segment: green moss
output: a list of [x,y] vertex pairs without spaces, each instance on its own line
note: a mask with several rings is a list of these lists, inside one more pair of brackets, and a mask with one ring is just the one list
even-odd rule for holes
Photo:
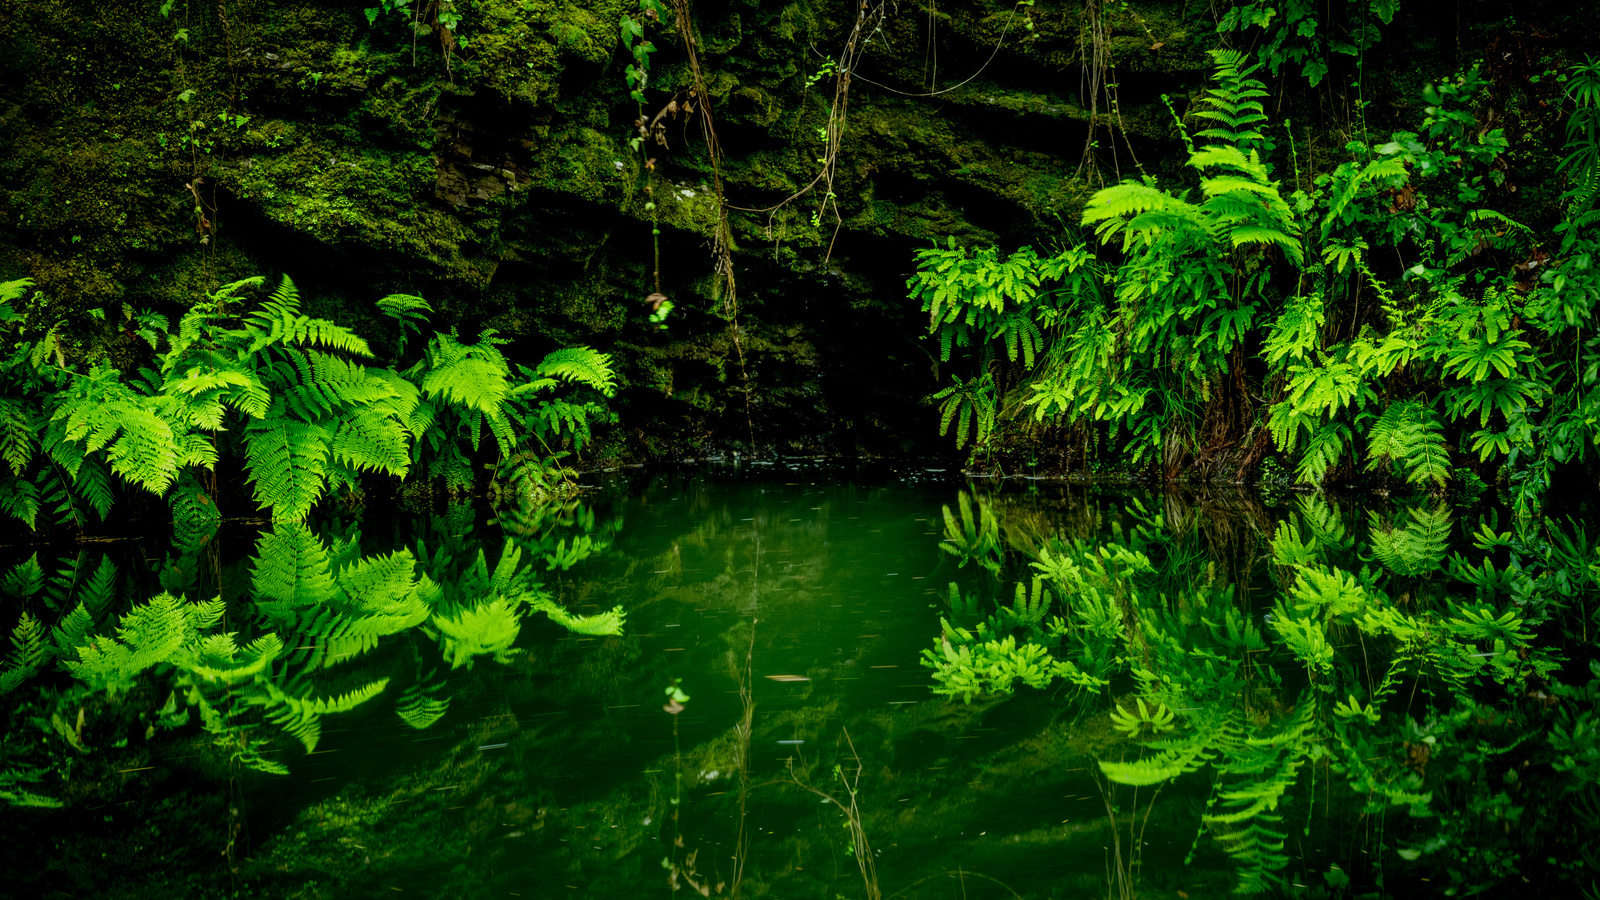
[[420,153],[343,145],[285,126],[285,141],[293,147],[280,153],[258,153],[227,163],[224,183],[271,220],[318,241],[400,253],[427,261],[454,276],[474,280],[475,274],[463,257],[463,244],[471,236],[462,222],[427,200],[439,178],[438,165],[431,156]]
[[617,1],[584,4],[553,3],[548,0],[493,0],[475,3],[459,33],[463,44],[460,66],[464,76],[505,97],[535,104],[557,101],[566,63],[580,63],[588,67],[608,61],[618,45],[618,23],[622,14],[638,5]]

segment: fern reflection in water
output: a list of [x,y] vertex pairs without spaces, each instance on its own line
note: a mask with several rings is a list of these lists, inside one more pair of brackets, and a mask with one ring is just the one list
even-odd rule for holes
[[[1335,862],[1361,890],[1381,875],[1390,891],[1473,864],[1462,848],[1481,848],[1534,874],[1565,819],[1506,821],[1533,803],[1580,816],[1592,791],[1595,689],[1552,663],[1547,636],[1592,616],[1593,541],[1575,533],[1551,551],[1426,499],[1356,511],[1313,495],[1266,507],[1243,495],[1190,498],[1070,491],[967,490],[974,533],[991,520],[997,576],[941,550],[943,505],[965,535],[957,488],[846,490],[792,475],[718,491],[641,474],[602,501],[497,508],[494,537],[461,505],[396,530],[380,553],[348,527],[276,525],[232,578],[227,625],[172,623],[184,646],[142,672],[117,703],[184,726],[190,739],[152,739],[154,766],[214,736],[243,763],[289,765],[291,777],[241,780],[297,797],[288,828],[260,840],[241,877],[269,897],[313,878],[341,897],[423,886],[449,896],[495,896],[559,871],[591,897],[633,897],[662,886],[661,858],[695,860],[714,886],[739,851],[748,892],[821,897],[853,889],[816,859],[844,858],[853,833],[831,808],[776,784],[792,764],[803,783],[826,787],[833,765],[854,759],[840,736],[846,729],[863,766],[857,813],[885,893],[976,869],[1030,897],[1099,895],[1109,827],[1150,824],[1129,871],[1134,891],[1199,896],[1312,881]],[[529,656],[533,587],[574,610],[626,600],[630,635],[623,640],[565,641]],[[105,691],[26,732],[34,743],[85,761],[111,757]],[[188,615],[176,596],[159,598],[120,634],[115,617],[87,631],[108,658],[159,647],[160,620]],[[0,788],[15,800],[76,800],[28,756]],[[675,676],[696,699],[680,717],[682,753],[672,753],[659,690]],[[45,595],[62,568],[46,560],[1,581]],[[72,562],[80,584],[105,583],[98,555]],[[748,720],[733,696],[747,658],[754,686]],[[304,757],[295,731],[315,724],[325,755]],[[1120,784],[1101,804],[1086,770]],[[41,681],[62,661],[47,631]],[[1401,529],[1415,534],[1378,553],[1379,538]],[[684,848],[662,827],[679,811]],[[191,689],[216,713],[211,736]],[[342,774],[332,795],[312,784]],[[933,669],[907,666],[927,649]],[[503,630],[521,625],[508,654]]]
[[[1553,737],[1521,704],[1559,677],[1563,653],[1534,639],[1536,622],[1582,629],[1593,613],[1570,578],[1597,558],[1589,550],[1552,552],[1551,545],[1480,523],[1473,555],[1450,552],[1454,518],[1444,505],[1415,502],[1388,515],[1369,510],[1364,541],[1350,519],[1326,499],[1301,497],[1296,510],[1271,533],[1269,615],[1251,614],[1241,601],[1264,605],[1257,586],[1218,579],[1212,563],[1176,582],[1159,571],[1171,560],[1187,560],[1185,530],[1137,507],[1136,525],[1120,539],[1090,544],[1061,535],[1044,539],[998,512],[999,534],[1036,575],[1009,586],[996,574],[989,590],[951,588],[942,634],[922,657],[943,694],[969,701],[987,694],[1010,695],[1017,680],[1037,689],[1062,678],[1089,711],[1107,686],[1135,690],[1111,705],[1108,723],[1144,749],[1103,754],[1097,768],[1115,783],[1152,788],[1208,770],[1210,784],[1190,860],[1207,834],[1237,863],[1238,892],[1285,890],[1291,871],[1304,878],[1304,837],[1335,841],[1341,815],[1386,821],[1367,878],[1382,878],[1385,864],[1456,853],[1457,841],[1495,839],[1502,863],[1537,849],[1537,840],[1508,839],[1481,820],[1485,796],[1436,777],[1442,753],[1455,760],[1454,778],[1509,771],[1507,783],[1554,803],[1586,787],[1583,777],[1523,782],[1543,740],[1568,747],[1567,731]],[[1563,685],[1562,696],[1591,696],[1600,676],[1587,689]],[[1312,802],[1327,805],[1323,817],[1313,815]],[[1578,720],[1595,715],[1591,699]]]
[[[619,635],[624,617],[620,607],[595,616],[573,616],[544,591],[516,545],[509,540],[492,568],[482,548],[469,555],[458,542],[373,556],[360,555],[360,533],[350,530],[323,539],[301,523],[280,523],[260,540],[251,567],[251,598],[235,615],[257,624],[262,633],[244,644],[237,633],[218,630],[227,605],[221,598],[197,604],[164,593],[122,615],[114,636],[89,634],[92,620],[81,603],[53,635],[66,667],[90,690],[119,696],[150,671],[163,692],[173,692],[159,718],[164,727],[180,727],[190,719],[185,706],[197,709],[202,725],[244,765],[283,774],[288,768],[260,752],[270,743],[260,726],[275,725],[313,751],[320,738],[322,716],[351,710],[382,693],[391,679],[383,665],[353,665],[376,649],[384,638],[423,635],[437,642],[439,655],[457,669],[482,656],[508,661],[525,615],[539,612],[574,632],[592,635]],[[425,729],[444,715],[449,702],[416,653],[418,676],[402,697],[397,712],[409,726]],[[35,648],[19,667],[7,672],[37,670],[43,651]],[[31,649],[43,645],[23,634]]]

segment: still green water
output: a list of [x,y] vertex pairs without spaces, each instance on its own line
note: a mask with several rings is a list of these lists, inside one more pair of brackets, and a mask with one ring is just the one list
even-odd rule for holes
[[[287,777],[217,769],[201,739],[154,744],[143,771],[125,774],[134,808],[96,809],[116,853],[146,854],[147,864],[115,886],[130,895],[308,897],[729,897],[1104,897],[1137,851],[1140,897],[1225,895],[1234,882],[1225,857],[1210,838],[1195,838],[1207,786],[1200,780],[1153,795],[1096,779],[1095,758],[1138,755],[1109,725],[1105,700],[1075,698],[1059,688],[963,703],[936,696],[918,655],[938,637],[949,583],[970,595],[998,596],[1003,581],[940,550],[945,512],[969,486],[938,470],[848,472],[830,467],[745,466],[668,473],[616,473],[555,514],[502,515],[459,508],[419,519],[367,514],[363,551],[376,552],[420,534],[482,543],[492,556],[507,536],[542,546],[588,534],[597,551],[544,582],[570,611],[593,614],[620,604],[628,613],[624,637],[579,637],[536,617],[525,624],[511,660],[447,672],[448,715],[423,732],[401,723],[388,696],[326,720],[315,754],[284,744]],[[1158,496],[1015,484],[982,490],[1015,534],[1109,535],[1164,504]],[[1211,535],[1256,534],[1249,502],[1224,496],[1174,514]],[[96,854],[67,840],[54,843],[69,872]],[[78,896],[69,884],[38,879],[39,896]],[[1240,567],[1238,548],[1212,546],[1208,558]]]

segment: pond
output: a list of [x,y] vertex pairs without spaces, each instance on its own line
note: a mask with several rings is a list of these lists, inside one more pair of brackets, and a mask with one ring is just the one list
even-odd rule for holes
[[[279,731],[230,758],[208,734],[122,721],[123,735],[79,723],[64,810],[11,810],[2,836],[20,849],[8,878],[28,896],[538,897],[741,896],[773,898],[1215,896],[1231,893],[1249,866],[1251,827],[1276,825],[1279,887],[1324,890],[1381,841],[1382,805],[1346,806],[1328,791],[1330,753],[1287,738],[1326,678],[1273,633],[1286,523],[1314,534],[1307,502],[1224,490],[1184,496],[1038,482],[971,483],[940,469],[781,463],[606,474],[582,498],[533,510],[442,505],[420,514],[347,511],[318,531],[336,557],[342,539],[365,561],[407,547],[420,559],[520,552],[556,604],[578,617],[624,610],[621,635],[583,634],[531,615],[509,645],[451,668],[421,629],[384,639],[322,694],[345,693],[383,673],[388,689],[351,710],[322,715],[312,753]],[[1162,650],[1182,621],[1214,633],[1247,632],[1227,689],[1247,735],[1236,747],[1219,739],[1177,778],[1144,779],[1102,764],[1148,759],[1174,727],[1210,728],[1194,708],[1144,707]],[[1152,622],[1095,681],[1093,642],[1066,620],[1093,617],[1090,594],[1116,582],[1062,574],[1076,546],[1075,573],[1119,547],[1143,560],[1140,601],[1107,602],[1105,622],[1137,614]],[[993,665],[934,666],[1003,633],[1016,646],[1035,644],[1075,663],[999,678]],[[1226,816],[1231,790],[1254,779],[1283,784],[1248,816]],[[254,560],[214,560],[224,593],[246,594]],[[222,545],[252,546],[260,524],[222,531]],[[1396,745],[1390,780],[1423,772]],[[1342,665],[1360,634],[1332,631]],[[1206,639],[1176,649],[1209,667]],[[1323,537],[1346,515],[1322,504]],[[160,705],[134,688],[120,704]],[[1332,726],[1319,740],[1355,740]],[[253,771],[250,754],[283,775]],[[951,690],[975,677],[987,690]],[[1242,746],[1272,748],[1252,762]]]

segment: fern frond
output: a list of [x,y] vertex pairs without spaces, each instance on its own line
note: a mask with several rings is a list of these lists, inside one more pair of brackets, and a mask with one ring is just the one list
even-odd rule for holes
[[1373,553],[1386,568],[1398,575],[1409,577],[1421,576],[1439,570],[1446,556],[1454,519],[1448,507],[1441,504],[1430,510],[1411,510],[1406,513],[1408,523],[1401,527],[1395,527],[1378,516],[1376,512],[1369,513],[1370,536]]
[[0,593],[19,599],[26,599],[39,593],[46,585],[46,574],[35,553],[27,559],[14,565],[0,580]]
[[309,691],[300,696],[290,695],[270,681],[264,683],[265,695],[263,704],[267,709],[268,719],[302,742],[308,752],[314,751],[320,739],[320,716],[352,709],[382,692],[390,679],[384,678],[334,698],[319,698]]
[[71,612],[60,620],[51,633],[56,655],[65,656],[73,654],[78,646],[86,644],[96,624],[95,618],[87,608],[85,603],[80,601]]
[[467,607],[460,607],[446,611],[435,610],[430,621],[439,634],[444,652],[451,662],[452,669],[471,664],[472,659],[478,655],[493,654],[498,658],[511,648],[520,631],[519,609],[523,599],[497,596],[489,600]]
[[431,399],[437,397],[448,403],[481,412],[500,409],[510,392],[504,368],[496,365],[492,361],[473,357],[463,357],[452,361],[448,366],[430,370],[421,383],[423,396]]
[[[75,648],[79,659],[65,661],[67,668],[91,687],[119,694],[132,685],[134,677],[147,668],[167,661],[190,641],[196,633],[196,623],[210,617],[212,611],[196,609],[169,594],[164,593],[134,608],[121,619],[116,638],[101,636]],[[220,603],[214,613],[220,615]]]
[[40,500],[37,489],[33,482],[14,476],[0,477],[0,514],[19,520],[31,529],[35,527],[40,507]]
[[368,407],[350,411],[340,422],[331,447],[333,458],[343,464],[360,471],[378,471],[401,478],[407,477],[411,461],[409,433],[395,416],[386,408]]
[[1439,421],[1432,411],[1417,401],[1399,401],[1391,404],[1369,431],[1366,469],[1371,472],[1385,462],[1407,471],[1407,481],[1412,483],[1428,480],[1442,488],[1449,476],[1448,452]]
[[257,556],[252,559],[252,585],[259,610],[274,624],[290,627],[296,625],[296,613],[305,608],[325,606],[335,601],[339,590],[333,576],[326,546],[307,526],[298,522],[280,522],[258,542]]
[[242,648],[235,646],[233,633],[209,635],[174,656],[173,663],[180,669],[206,681],[234,685],[251,680],[269,671],[270,664],[283,653],[284,645],[276,634],[268,633]]
[[1197,208],[1146,182],[1127,181],[1096,192],[1085,205],[1080,221],[1084,226],[1094,225],[1099,238],[1104,241],[1121,232],[1132,218],[1154,210],[1174,212],[1199,223]]
[[383,313],[392,317],[401,323],[403,327],[416,328],[418,324],[434,311],[430,305],[422,296],[402,294],[391,294],[377,300],[376,304]]
[[253,355],[274,344],[321,347],[364,356],[372,355],[366,342],[353,332],[326,320],[309,317],[300,313],[299,292],[287,274],[268,300],[259,308],[247,316],[245,320],[253,334],[253,340],[245,354]]
[[396,706],[396,712],[407,725],[417,730],[425,730],[445,715],[449,706],[449,698],[440,698],[435,695],[443,688],[443,683],[437,682],[424,683],[420,682],[409,687],[402,694]]
[[10,466],[14,475],[21,475],[32,460],[37,443],[39,428],[34,416],[20,400],[0,396],[0,459]]
[[587,385],[607,397],[613,396],[615,389],[615,377],[610,356],[585,346],[557,349],[545,356],[535,369],[538,375]]
[[620,605],[600,614],[585,616],[574,616],[549,598],[542,596],[533,600],[530,605],[533,610],[544,612],[550,620],[578,634],[594,636],[617,636],[621,634],[625,621],[625,611]]
[[49,655],[44,627],[36,617],[24,611],[12,632],[11,638],[13,651],[0,668],[0,696],[9,693],[38,671]]
[[246,467],[251,479],[254,498],[260,507],[269,511],[274,520],[302,519],[323,494],[328,466],[330,431],[325,427],[278,416],[251,422],[245,431]]

